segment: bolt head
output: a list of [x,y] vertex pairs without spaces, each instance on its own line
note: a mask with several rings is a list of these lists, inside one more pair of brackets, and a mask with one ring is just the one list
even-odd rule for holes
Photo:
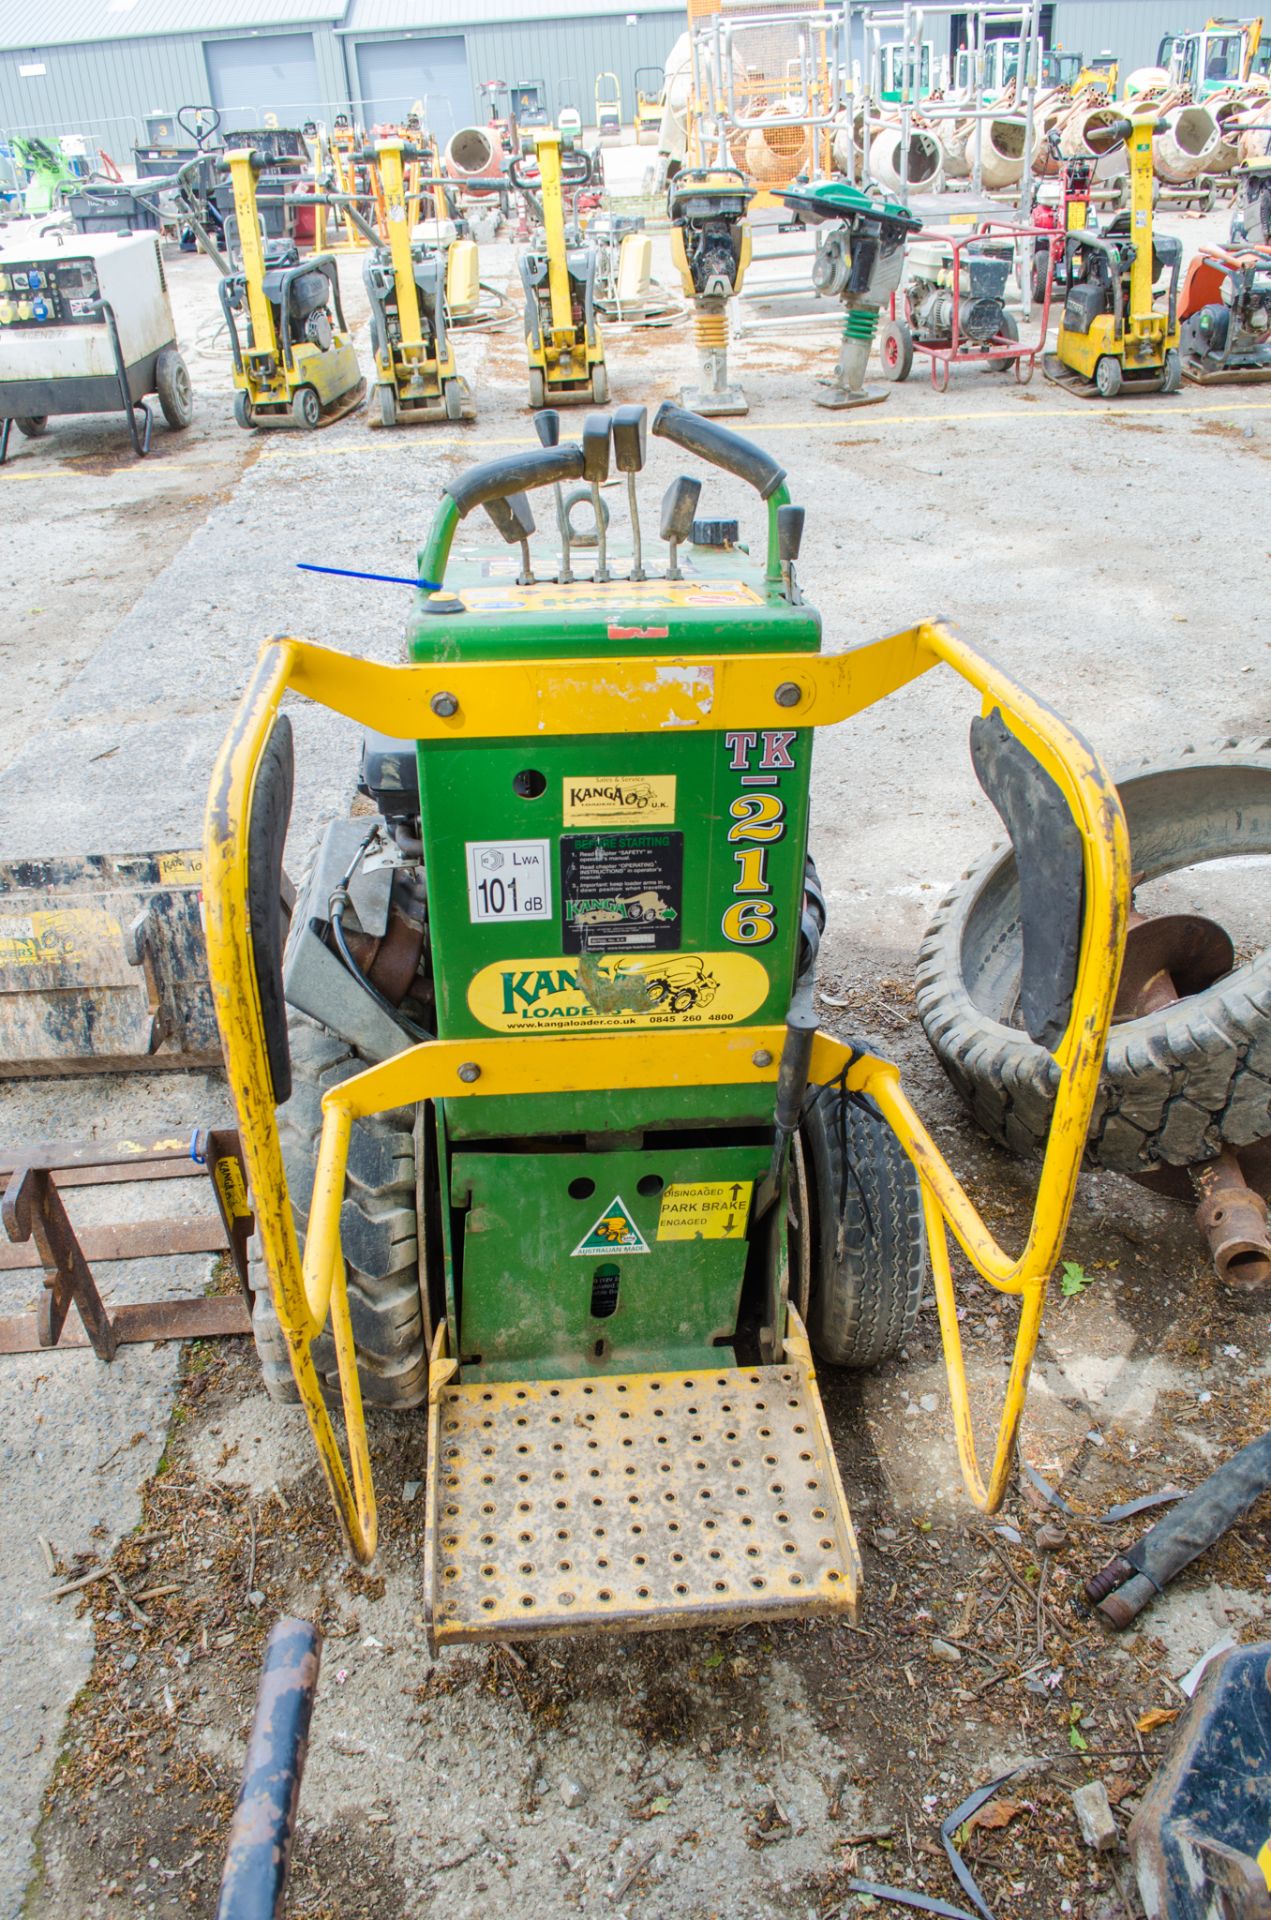
[[447,691],[440,691],[432,696],[430,706],[433,713],[439,717],[446,718],[452,717],[458,712],[459,702],[455,695]]
[[792,707],[799,704],[802,696],[800,688],[794,682],[786,682],[780,684],[775,691],[774,697],[777,704],[783,707]]
[[474,1062],[465,1062],[460,1065],[457,1071],[460,1081],[466,1083],[473,1083],[480,1078],[481,1068]]
[[760,1049],[753,1054],[752,1063],[757,1068],[766,1068],[771,1066],[773,1057],[767,1049]]

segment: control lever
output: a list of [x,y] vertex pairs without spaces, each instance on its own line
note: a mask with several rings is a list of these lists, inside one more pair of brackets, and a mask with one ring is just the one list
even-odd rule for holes
[[679,570],[677,551],[679,544],[690,537],[702,486],[700,481],[690,476],[680,475],[670,485],[663,497],[660,530],[662,539],[668,542],[670,551],[667,579],[678,579],[682,577]]
[[600,485],[609,475],[611,422],[608,414],[595,412],[587,415],[582,431],[583,479],[590,484],[597,536],[597,564],[595,577],[598,582],[608,581],[605,510],[600,496]]
[[646,406],[625,405],[616,409],[612,417],[612,435],[615,463],[619,472],[626,473],[633,546],[632,580],[639,581],[646,577],[642,562],[642,542],[637,500],[636,475],[642,471],[646,455],[648,415]]
[[799,553],[805,522],[805,509],[800,506],[788,504],[778,508],[776,513],[778,548],[783,582],[785,586],[787,599],[793,602],[795,590],[794,583],[794,565]]
[[[559,579],[561,584],[570,584],[573,580],[569,525],[561,483],[556,482],[553,489],[555,501],[562,557]],[[558,410],[546,408],[534,414],[535,428],[542,447],[553,447],[560,443],[560,416]]]
[[531,506],[526,492],[518,492],[492,498],[484,503],[488,514],[502,537],[509,544],[520,543],[522,554],[522,570],[517,580],[520,585],[534,584],[529,552],[529,538],[536,529]]

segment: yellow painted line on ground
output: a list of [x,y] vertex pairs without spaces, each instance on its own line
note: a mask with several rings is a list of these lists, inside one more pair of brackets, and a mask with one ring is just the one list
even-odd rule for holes
[[[853,413],[869,413],[871,425],[919,424],[940,426],[985,421],[1035,422],[1040,421],[1079,421],[1084,419],[1154,417],[1163,419],[1263,413],[1271,411],[1271,402],[1236,402],[1189,406],[1170,406],[1168,410],[1145,408],[1142,402],[1119,406],[1089,404],[1078,399],[1071,407],[1015,405],[1011,407],[909,414],[874,408],[836,411],[831,418],[744,422],[743,436],[778,432],[842,431]],[[397,443],[378,442],[316,448],[292,445],[263,449],[258,458],[262,462],[335,457],[402,450]],[[422,452],[468,448],[478,453],[494,449],[524,449],[530,436],[528,432],[519,436],[434,436],[418,449]]]

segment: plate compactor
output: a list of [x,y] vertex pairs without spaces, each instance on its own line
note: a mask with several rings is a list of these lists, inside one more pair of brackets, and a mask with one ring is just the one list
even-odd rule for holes
[[667,205],[671,226],[672,261],[680,274],[685,296],[692,303],[699,362],[699,385],[681,390],[682,405],[706,417],[745,415],[750,407],[742,388],[729,384],[727,361],[730,299],[740,291],[751,254],[751,237],[745,216],[754,191],[736,168],[682,168],[668,186]]
[[[429,1438],[423,1588],[432,1644],[601,1628],[624,1630],[851,1611],[861,1566],[812,1360],[862,1367],[899,1351],[931,1268],[967,1488],[989,1512],[1004,1498],[1047,1282],[1065,1231],[1103,1054],[1128,912],[1128,845],[1115,788],[1090,750],[1060,719],[936,621],[833,655],[795,573],[804,521],[771,454],[724,427],[667,404],[652,423],[656,442],[756,490],[767,520],[762,552],[694,544],[701,475],[672,476],[660,509],[667,562],[608,554],[608,577],[562,577],[555,553],[531,554],[530,494],[584,479],[584,448],[564,441],[486,461],[449,482],[419,557],[420,590],[401,666],[283,638],[265,645],[215,769],[206,820],[204,887],[210,974],[251,1183],[258,1240],[256,1330],[267,1381],[303,1402],[353,1554],[370,1559],[377,1526],[363,1399],[417,1411]],[[973,689],[972,751],[980,779],[1019,841],[1023,932],[1022,1020],[1055,1057],[1054,1114],[1033,1221],[1018,1258],[997,1245],[884,1061],[817,1028],[812,992],[825,908],[807,849],[814,731],[858,713],[940,664]],[[293,781],[290,689],[367,727],[360,782],[377,811],[331,824],[283,945],[278,882]],[[1018,1341],[991,1469],[976,1467],[948,1230],[983,1280],[1020,1300]],[[589,420],[633,482],[647,458],[645,409]],[[462,524],[480,508],[523,547],[520,567],[468,540],[450,560]],[[328,1405],[343,1407],[347,1467]]]
[[1203,248],[1189,263],[1180,304],[1180,349],[1186,378],[1198,384],[1271,378],[1271,247],[1240,245],[1229,249],[1217,246]]
[[[1182,254],[1181,242],[1173,236],[1153,235],[1152,141],[1158,113],[1155,107],[1100,131],[1109,151],[1123,139],[1129,151],[1130,206],[1115,215],[1100,235],[1087,225],[1065,232],[1062,268],[1065,293],[1055,351],[1042,362],[1046,377],[1080,395],[1110,400],[1123,390],[1177,393],[1183,375],[1179,350],[1178,293]],[[1157,310],[1152,289],[1165,273],[1169,276],[1165,311]]]
[[219,292],[232,347],[236,421],[242,428],[291,427],[311,430],[340,417],[360,403],[366,391],[355,348],[345,327],[335,259],[327,253],[300,257],[295,243],[286,237],[266,238],[262,230],[255,178],[271,164],[267,154],[241,147],[226,156],[234,197],[233,232],[226,236],[241,261],[241,271],[221,279]]
[[353,156],[375,164],[384,197],[388,244],[377,247],[364,265],[364,280],[370,305],[379,422],[384,426],[441,420],[474,420],[477,411],[467,382],[458,375],[451,339],[449,301],[451,280],[469,281],[476,278],[476,244],[469,238],[415,240],[410,229],[404,164],[431,157],[413,145],[391,137],[378,141],[373,152]]
[[510,183],[527,198],[536,219],[535,237],[521,255],[519,264],[526,300],[524,320],[528,353],[530,406],[534,408],[589,401],[603,406],[609,391],[602,338],[596,312],[597,255],[573,217],[566,221],[565,189],[575,195],[593,180],[592,158],[557,129],[542,128],[526,139],[526,155],[512,160],[507,171]]
[[901,205],[837,179],[813,187],[795,186],[775,196],[792,210],[797,224],[821,230],[812,269],[813,286],[819,294],[839,297],[844,309],[843,335],[835,372],[828,380],[820,380],[815,404],[832,409],[878,404],[889,396],[887,387],[865,387],[865,374],[882,307],[901,286],[907,237],[921,230],[922,222]]

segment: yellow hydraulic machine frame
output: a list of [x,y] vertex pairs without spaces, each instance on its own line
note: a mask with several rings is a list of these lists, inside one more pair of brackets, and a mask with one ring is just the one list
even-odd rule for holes
[[385,426],[442,420],[474,420],[477,412],[468,384],[457,372],[450,330],[449,281],[454,276],[464,283],[475,276],[475,242],[468,238],[432,241],[413,239],[406,190],[406,165],[417,166],[422,152],[399,138],[386,138],[362,156],[372,162],[383,193],[389,244],[376,248],[363,265],[364,280],[371,307],[379,420]]
[[[204,880],[209,967],[261,1244],[299,1392],[352,1553],[366,1563],[376,1551],[377,1515],[339,1230],[346,1164],[354,1119],[417,1103],[506,1095],[511,1129],[517,1100],[639,1089],[783,1087],[788,1026],[745,1022],[694,1028],[424,1040],[326,1091],[302,1263],[277,1133],[271,1040],[280,1005],[268,954],[262,964],[251,905],[261,866],[282,861],[279,765],[290,779],[290,725],[279,709],[299,695],[369,728],[419,742],[420,755],[532,739],[541,751],[594,739],[755,741],[764,728],[809,729],[847,721],[938,667],[973,692],[985,726],[1047,774],[1079,847],[1074,875],[1081,901],[1062,1033],[1052,1041],[1054,1106],[1032,1217],[1017,1255],[998,1244],[903,1091],[896,1067],[808,1025],[807,1082],[870,1098],[898,1139],[918,1178],[962,1475],[973,1504],[994,1513],[1007,1489],[1049,1279],[1062,1247],[1098,1084],[1122,956],[1129,902],[1129,845],[1116,789],[1091,749],[1056,714],[935,620],[834,655],[776,649],[663,656],[603,648],[607,620],[665,618],[687,582],[636,578],[612,601],[590,580],[549,588],[558,606],[598,599],[595,656],[456,659],[440,644],[435,659],[395,666],[341,654],[298,638],[265,644],[215,767],[206,814]],[[716,1389],[753,1390],[724,1360],[697,1377],[671,1373],[466,1385],[443,1320],[436,1325],[428,1376],[430,1562],[468,1549],[476,1515],[446,1504],[452,1423],[469,1418],[526,1425],[549,1414],[553,1394],[569,1431],[599,1417],[602,1473],[621,1462],[618,1441],[653,1452],[659,1405],[700,1393],[707,1425],[720,1419]],[[1020,1303],[1014,1351],[990,1467],[978,1465],[949,1236],[982,1281]],[[791,1306],[777,1317],[779,1393],[809,1410],[804,1461],[818,1460],[827,1550],[838,1533],[835,1585],[806,1593],[804,1612],[852,1608],[860,1569],[800,1317]],[[419,564],[424,587],[445,580],[447,557],[463,516],[498,491],[546,486],[582,471],[581,450],[559,446],[476,467],[444,500]],[[622,1564],[573,1615],[644,1627],[685,1625],[686,1573]],[[773,613],[796,606],[785,520],[792,513],[780,469],[772,462],[766,579]],[[437,1640],[535,1630],[518,1602],[489,1599],[474,1626],[450,1631],[445,1591],[432,1618]],[[329,1322],[337,1357],[349,1462],[346,1466],[311,1351]],[[693,447],[726,430],[678,411],[657,429]],[[757,1589],[781,1551],[778,1537],[753,1538],[756,1556],[741,1568]],[[447,619],[478,618],[444,586],[430,596],[441,641]],[[546,1466],[527,1458],[522,1498],[543,1501]],[[688,1616],[697,1620],[737,1604],[710,1599]],[[503,1539],[490,1545],[490,1560],[520,1557]],[[699,1552],[687,1533],[675,1561]]]
[[[1100,235],[1087,226],[1066,233],[1064,268],[1065,297],[1055,351],[1043,361],[1047,377],[1075,392],[1111,400],[1124,389],[1177,393],[1183,379],[1179,346],[1178,293],[1182,254],[1181,242],[1171,236],[1153,236],[1152,138],[1157,126],[1157,109],[1151,105],[1101,131],[1110,145],[1124,138],[1129,156],[1130,203]],[[1153,285],[1163,271],[1169,273],[1165,309],[1156,308]]]
[[524,320],[528,354],[530,404],[533,409],[589,401],[602,406],[608,398],[608,376],[596,304],[597,254],[572,217],[566,221],[565,190],[576,193],[593,178],[591,157],[550,126],[526,135],[525,152],[536,160],[536,174],[527,174],[519,158],[510,162],[508,178],[537,208],[538,230],[518,262],[526,300]]
[[355,349],[345,327],[336,263],[330,255],[314,254],[301,259],[293,241],[263,237],[257,201],[256,176],[266,165],[265,156],[250,149],[235,149],[227,157],[234,198],[236,237],[243,270],[220,280],[220,297],[232,345],[236,420],[241,427],[292,426],[311,430],[353,409],[364,397],[365,387]]
[[[655,67],[640,67],[635,72],[636,93],[635,136],[638,144],[649,142],[656,144],[659,138],[664,108],[665,87],[663,70]],[[646,76],[651,76],[653,84],[646,88],[642,83]]]

